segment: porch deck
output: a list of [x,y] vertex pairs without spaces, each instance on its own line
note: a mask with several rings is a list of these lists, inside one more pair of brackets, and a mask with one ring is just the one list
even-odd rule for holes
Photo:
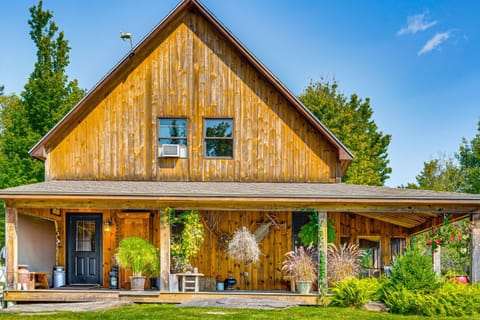
[[319,296],[317,293],[305,294],[301,294],[284,291],[244,291],[238,290],[234,291],[186,293],[178,292],[173,293],[160,291],[139,291],[100,289],[90,290],[76,290],[39,289],[35,290],[9,290],[4,292],[4,301],[29,302],[82,302],[105,301],[127,301],[137,303],[170,303],[175,304],[200,299],[215,299],[229,297],[260,299],[266,299],[270,300],[291,302],[303,305],[317,305]]

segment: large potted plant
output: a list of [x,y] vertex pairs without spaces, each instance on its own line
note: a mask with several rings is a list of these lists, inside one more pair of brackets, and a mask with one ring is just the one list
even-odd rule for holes
[[153,277],[159,275],[159,252],[151,243],[144,239],[137,237],[126,237],[121,240],[115,254],[115,258],[118,265],[123,268],[128,269],[132,271],[132,276],[130,277],[131,287],[132,290],[144,290],[145,279],[145,275]]
[[312,283],[317,279],[317,255],[314,248],[311,244],[306,248],[301,246],[295,250],[285,253],[285,259],[282,264],[282,268],[295,282],[297,290],[300,294],[305,294],[310,292]]

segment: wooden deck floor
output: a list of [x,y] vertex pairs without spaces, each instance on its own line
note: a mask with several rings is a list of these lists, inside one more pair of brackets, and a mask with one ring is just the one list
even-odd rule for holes
[[233,297],[259,299],[264,299],[293,302],[303,305],[317,305],[319,295],[315,293],[302,295],[285,291],[225,291],[219,292],[175,293],[156,291],[139,291],[117,290],[102,289],[90,290],[57,290],[53,289],[45,290],[40,290],[27,291],[9,290],[4,293],[4,298],[6,301],[27,302],[80,302],[103,301],[128,301],[136,303],[169,303],[176,304],[190,301],[198,299],[216,299],[226,297]]

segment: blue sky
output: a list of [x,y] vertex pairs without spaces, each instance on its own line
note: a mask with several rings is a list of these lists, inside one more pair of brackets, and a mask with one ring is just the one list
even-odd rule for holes
[[[374,111],[373,117],[380,130],[393,136],[388,153],[393,172],[386,184],[393,187],[415,181],[415,177],[423,167],[423,163],[442,154],[451,155],[457,151],[463,136],[469,140],[476,134],[480,113],[478,98],[480,91],[480,1],[321,1],[203,0],[204,4],[295,94],[299,95],[309,83],[324,78],[337,80],[341,91],[346,94],[357,93],[361,98],[369,97]],[[175,7],[177,0],[95,0],[44,0],[44,8],[54,11],[54,20],[63,32],[71,45],[69,76],[78,80],[81,87],[89,89],[115,65],[129,50],[129,44],[119,39],[120,31],[132,32],[134,44],[141,39]],[[4,84],[6,93],[20,93],[35,63],[35,48],[28,34],[29,7],[38,2],[31,0],[1,0],[0,27],[2,31],[0,57],[0,85]]]

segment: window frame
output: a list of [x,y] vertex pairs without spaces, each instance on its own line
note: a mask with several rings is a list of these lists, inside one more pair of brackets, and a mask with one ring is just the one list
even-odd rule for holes
[[[211,159],[234,159],[234,119],[231,117],[223,117],[215,118],[209,117],[203,119],[203,123],[204,127],[203,130],[203,147],[204,151],[203,154],[204,158]],[[209,120],[218,121],[230,121],[231,125],[231,137],[207,137],[207,123]],[[217,156],[219,155],[211,156],[207,155],[207,140],[213,141],[211,140],[216,140],[221,141],[219,140],[231,141],[231,155],[227,156]]]
[[[159,147],[163,145],[164,144],[176,144],[181,145],[188,146],[188,121],[187,117],[157,117],[157,142]],[[185,136],[177,136],[179,137],[171,136],[161,136],[161,130],[162,126],[161,124],[161,120],[180,120],[185,121]],[[173,142],[166,143],[162,143],[160,142],[164,139],[173,140],[183,140],[185,141],[184,145],[183,143],[171,143]]]

